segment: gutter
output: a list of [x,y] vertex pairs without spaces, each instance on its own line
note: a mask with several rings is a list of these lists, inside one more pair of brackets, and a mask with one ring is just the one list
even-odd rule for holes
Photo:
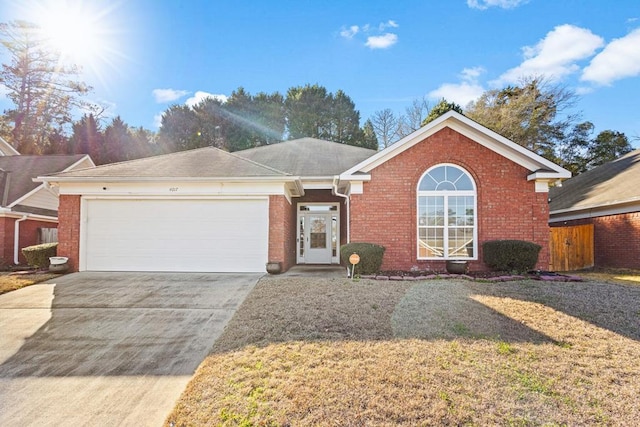
[[19,240],[20,222],[21,222],[27,219],[29,215],[28,214],[24,214],[21,218],[17,219],[14,224],[14,263],[15,265],[19,265]]
[[350,199],[347,194],[339,193],[338,188],[339,177],[335,176],[333,180],[333,194],[340,197],[345,198],[347,221],[346,229],[347,231],[347,239],[346,243],[350,243]]

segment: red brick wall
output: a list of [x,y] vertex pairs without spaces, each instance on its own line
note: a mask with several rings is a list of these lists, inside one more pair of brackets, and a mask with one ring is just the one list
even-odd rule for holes
[[285,271],[295,264],[295,245],[294,241],[295,229],[295,220],[293,215],[292,206],[284,196],[277,196],[273,195],[269,197],[269,262],[282,262],[282,271]]
[[527,181],[528,170],[452,130],[447,127],[371,171],[372,180],[364,184],[364,194],[351,196],[351,241],[376,243],[387,247],[382,268],[386,270],[407,270],[415,266],[423,269],[444,270],[444,261],[417,261],[417,186],[421,177],[430,167],[443,163],[455,164],[465,169],[473,178],[477,187],[478,249],[478,261],[470,261],[470,270],[485,270],[486,266],[482,262],[482,242],[497,239],[515,239],[531,241],[543,245],[537,268],[548,268],[548,212],[547,193],[535,193],[534,183]]
[[[0,262],[4,265],[14,265],[14,238],[15,222],[18,218],[12,218],[2,217],[0,220]],[[56,228],[57,224],[52,222],[27,219],[20,222],[19,239],[19,249],[38,244],[38,228]],[[19,255],[19,260],[20,264],[26,264],[26,260],[20,250]]]
[[613,215],[556,223],[552,223],[551,226],[570,226],[588,224],[594,224],[594,247],[595,257],[594,262],[596,267],[607,268],[627,268],[640,269],[640,212],[624,214]]
[[80,195],[61,195],[59,199],[58,219],[59,217],[58,236],[59,243],[57,252],[58,256],[64,256],[69,258],[69,266],[71,271],[77,271],[79,267],[79,252],[80,230]]

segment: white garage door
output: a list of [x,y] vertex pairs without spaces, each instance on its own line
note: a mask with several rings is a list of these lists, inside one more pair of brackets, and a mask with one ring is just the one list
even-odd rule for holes
[[189,272],[264,272],[268,256],[268,199],[252,200],[128,200],[94,199],[86,201],[85,208],[86,215],[84,244],[85,268],[90,271],[166,271]]

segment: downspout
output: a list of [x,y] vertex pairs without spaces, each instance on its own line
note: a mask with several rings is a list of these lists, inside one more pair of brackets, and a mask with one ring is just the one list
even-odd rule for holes
[[16,220],[14,224],[14,263],[15,265],[19,265],[19,237],[20,225],[19,223],[27,219],[28,215],[24,214],[21,218]]
[[350,199],[347,194],[339,193],[338,189],[338,185],[339,177],[335,175],[333,182],[333,191],[334,195],[341,197],[345,199],[346,208],[347,224],[346,228],[347,232],[347,239],[346,243],[350,243]]

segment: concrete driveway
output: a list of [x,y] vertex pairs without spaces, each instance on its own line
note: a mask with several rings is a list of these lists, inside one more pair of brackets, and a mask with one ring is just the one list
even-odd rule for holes
[[35,285],[0,296],[0,425],[37,425],[156,426],[161,425],[198,366],[204,358],[230,318],[261,276],[257,274],[143,273],[92,273],[82,272],[61,277],[50,283]]

